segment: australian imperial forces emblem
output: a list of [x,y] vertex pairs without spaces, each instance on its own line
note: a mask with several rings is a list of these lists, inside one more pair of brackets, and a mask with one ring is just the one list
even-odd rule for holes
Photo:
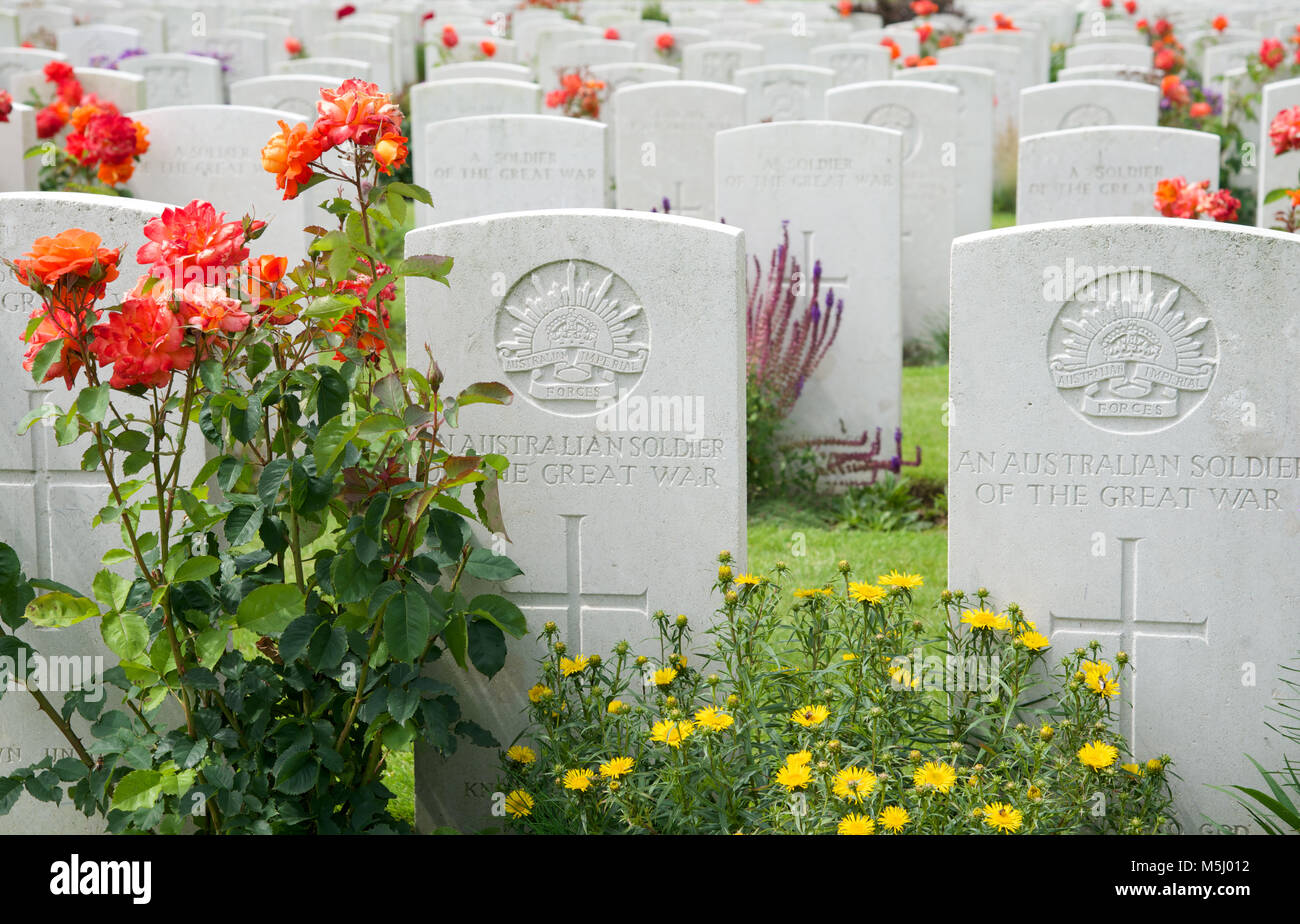
[[593,414],[632,389],[643,373],[649,353],[649,325],[639,299],[629,285],[612,271],[586,261],[570,260],[547,264],[532,271],[516,282],[504,299],[497,319],[497,348],[502,367],[516,388],[541,408],[569,416]]
[[1097,427],[1118,432],[1149,432],[1170,426],[1202,401],[1213,379],[1218,359],[1216,335],[1191,293],[1171,281],[1155,275],[1146,287],[1137,286],[1137,277],[1122,278],[1114,285],[1106,286],[1107,279],[1099,279],[1089,290],[1099,296],[1094,302],[1077,296],[1062,307],[1049,335],[1048,360],[1054,384],[1076,412]]

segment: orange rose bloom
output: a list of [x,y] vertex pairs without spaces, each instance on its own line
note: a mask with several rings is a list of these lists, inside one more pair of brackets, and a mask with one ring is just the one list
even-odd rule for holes
[[31,286],[33,278],[48,287],[53,287],[67,277],[88,277],[97,264],[102,267],[104,275],[94,286],[95,297],[102,297],[107,284],[117,278],[117,266],[119,259],[119,249],[101,248],[101,238],[95,233],[78,229],[69,229],[55,236],[38,238],[24,258],[14,261],[19,282]]
[[383,173],[390,174],[394,168],[400,168],[405,162],[409,153],[406,143],[408,139],[400,134],[385,134],[374,147],[375,160]]
[[310,163],[322,154],[320,138],[302,122],[291,128],[283,121],[279,121],[280,134],[272,137],[261,150],[262,166],[267,172],[275,174],[277,188],[284,190],[284,199],[288,200],[297,197],[299,184],[305,184],[314,176]]
[[322,147],[332,147],[350,139],[364,146],[374,144],[376,139],[384,135],[400,132],[402,119],[401,111],[388,94],[383,93],[376,84],[366,82],[356,78],[349,78],[336,90],[322,90],[321,99],[317,105],[318,117],[312,130],[322,141]]

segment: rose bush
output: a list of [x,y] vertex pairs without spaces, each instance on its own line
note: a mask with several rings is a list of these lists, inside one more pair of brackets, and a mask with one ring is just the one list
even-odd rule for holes
[[264,223],[227,217],[199,200],[149,221],[134,256],[141,275],[118,305],[103,302],[130,259],[81,228],[40,239],[10,267],[41,299],[26,333],[25,366],[39,383],[61,379],[70,391],[67,408],[48,404],[28,415],[24,428],[50,422],[60,445],[88,442],[82,468],[103,473],[109,498],[92,523],[120,530],[122,546],[107,553],[89,591],[27,576],[11,546],[0,544],[0,655],[33,654],[16,632],[28,625],[60,628],[98,617],[104,643],[122,660],[98,679],[116,695],[96,696],[97,683],[52,702],[36,683],[28,688],[77,756],[42,760],[0,779],[0,814],[25,792],[45,802],[70,801],[112,831],[239,833],[381,831],[401,828],[385,811],[392,794],[381,783],[385,751],[420,737],[445,754],[463,740],[491,746],[490,732],[461,718],[453,688],[423,671],[440,658],[491,677],[504,664],[506,637],[526,631],[522,612],[499,595],[464,596],[464,575],[499,581],[519,573],[510,559],[475,545],[468,523],[505,533],[496,492],[503,456],[452,456],[442,436],[468,404],[511,400],[502,384],[476,383],[454,397],[441,394],[442,374],[430,355],[421,371],[399,363],[387,326],[401,279],[418,274],[446,283],[452,259],[428,254],[388,263],[374,242],[380,229],[400,229],[412,199],[431,202],[422,188],[379,181],[407,157],[399,112],[376,86],[352,79],[322,94],[316,126],[283,126],[261,155],[288,199],[328,176],[350,192],[327,203],[329,227],[313,226],[309,258],[290,270],[284,257],[249,254]]

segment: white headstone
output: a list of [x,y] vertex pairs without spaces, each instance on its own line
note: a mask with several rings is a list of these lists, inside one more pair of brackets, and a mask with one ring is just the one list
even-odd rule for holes
[[680,80],[636,85],[617,90],[614,97],[616,203],[620,209],[650,210],[668,199],[673,214],[700,217],[711,216],[714,202],[714,135],[719,131],[745,124],[746,92],[740,88],[710,83]]
[[224,86],[221,64],[214,59],[197,55],[167,53],[140,56],[124,59],[119,66],[122,71],[140,75],[144,80],[145,107],[152,108],[181,105],[220,105],[224,100]]
[[997,231],[958,240],[953,251],[948,587],[991,589],[1001,606],[1014,600],[1051,640],[1049,663],[1096,639],[1108,660],[1125,650],[1135,670],[1119,669],[1116,730],[1128,738],[1137,760],[1171,754],[1177,816],[1188,833],[1207,833],[1206,819],[1261,832],[1231,795],[1214,788],[1262,783],[1247,754],[1272,771],[1282,767],[1282,739],[1265,727],[1284,692],[1281,665],[1297,652],[1300,600],[1294,583],[1295,536],[1300,533],[1300,411],[1294,387],[1300,327],[1264,294],[1300,290],[1300,238],[1226,224],[1165,219],[1091,220]]
[[994,114],[993,97],[996,76],[992,70],[954,65],[936,65],[919,68],[905,68],[894,72],[894,79],[912,80],[951,86],[960,91],[956,137],[957,201],[956,234],[965,234],[988,230],[992,223],[994,160]]
[[519,81],[475,78],[432,81],[414,85],[409,91],[410,117],[408,124],[409,137],[416,139],[422,138],[426,127],[434,122],[475,115],[538,114],[541,103],[541,89],[538,84]]
[[832,119],[892,129],[903,133],[902,289],[903,293],[903,332],[905,339],[927,338],[946,321],[948,255],[956,228],[957,174],[952,156],[956,151],[960,91],[950,86],[920,82],[885,81],[839,87],[827,92],[827,115]]
[[1092,81],[1127,81],[1155,85],[1159,84],[1163,73],[1153,68],[1144,68],[1127,65],[1114,64],[1110,65],[1093,65],[1070,68],[1063,68],[1057,72],[1057,82]]
[[340,83],[339,79],[328,75],[277,75],[232,82],[230,86],[230,100],[232,105],[270,108],[296,113],[300,120],[315,121],[321,89],[337,89]]
[[589,120],[547,115],[489,115],[438,121],[428,126],[414,155],[420,159],[420,182],[432,192],[433,208],[418,203],[416,213],[417,226],[505,212],[562,208],[603,208],[609,183],[606,165],[606,126]]
[[806,65],[767,65],[758,67],[739,69],[734,75],[734,83],[746,91],[747,115],[748,122],[782,121],[820,119],[825,117],[825,93],[832,87],[835,77],[833,70]]
[[902,200],[902,136],[897,132],[840,122],[797,122],[747,126],[717,134],[717,218],[744,230],[753,286],[756,267],[761,267],[766,284],[772,252],[781,244],[783,222],[789,221],[790,254],[798,262],[807,291],[796,306],[794,318],[801,316],[810,295],[815,264],[821,262],[820,299],[830,294],[845,304],[837,336],[813,377],[805,382],[784,431],[792,439],[856,437],[878,427],[890,434],[899,424],[902,345],[900,287]]
[[1114,44],[1096,43],[1066,49],[1064,63],[1067,68],[1101,65],[1113,65],[1146,68],[1152,68],[1154,53],[1150,48],[1130,43],[1118,43]]
[[[0,48],[0,89],[11,90],[11,82],[14,76],[21,73],[42,71],[47,63],[57,60],[63,60],[63,56],[55,52],[24,48]],[[15,102],[23,102],[21,98],[15,96]]]
[[1210,179],[1212,188],[1218,186],[1220,142],[1216,134],[1168,128],[1127,126],[1105,126],[1052,132],[1024,137],[1020,143],[1016,212],[1018,224],[1091,217],[1126,216],[1140,217],[1158,214],[1153,200],[1159,180],[1182,176],[1191,184]]
[[373,76],[374,68],[369,62],[353,58],[341,58],[312,56],[307,58],[289,60],[278,63],[274,68],[274,72],[288,75],[311,74],[329,74],[340,81],[352,78],[358,78],[370,82],[375,82]]
[[689,80],[731,83],[737,70],[763,65],[764,47],[750,42],[728,41],[708,41],[686,46],[682,51],[682,78]]
[[390,38],[375,34],[340,31],[327,33],[318,37],[312,44],[313,53],[318,53],[325,57],[357,59],[363,60],[371,65],[371,81],[375,83],[385,92],[396,93],[400,89],[396,80],[394,44]]
[[[423,356],[426,343],[443,366],[447,395],[477,381],[503,381],[515,394],[507,407],[479,405],[450,438],[455,453],[502,451],[512,463],[502,479],[501,502],[511,540],[505,550],[525,572],[502,587],[528,618],[529,634],[507,646],[506,667],[492,680],[439,666],[435,676],[458,687],[461,713],[508,743],[524,727],[528,688],[537,681],[538,633],[547,619],[556,622],[570,653],[609,656],[618,640],[638,645],[655,632],[650,616],[658,610],[687,614],[699,633],[711,624],[719,599],[709,590],[716,579],[716,553],[724,548],[739,556],[745,545],[744,372],[745,259],[740,230],[685,218],[598,210],[516,213],[446,224],[408,233],[406,254],[456,254],[449,290],[412,279],[407,298],[422,310],[408,312],[408,355]],[[502,824],[492,813],[499,752],[463,744],[449,761],[416,746],[417,823],[424,829],[447,823],[467,832]],[[645,416],[646,409],[675,405],[692,409],[689,425],[684,415]],[[598,418],[602,402],[618,403]],[[493,283],[504,274],[505,295]]]
[[[76,68],[76,77],[84,92],[116,105],[123,113],[142,107],[145,99],[145,82],[140,76],[115,70],[85,68]],[[15,74],[10,81],[10,88],[15,100],[29,100],[33,92],[46,103],[52,102],[58,90],[55,85],[47,81],[42,70]]]
[[1262,102],[1259,106],[1259,135],[1260,165],[1258,171],[1258,188],[1256,222],[1258,227],[1271,228],[1277,223],[1275,215],[1279,210],[1286,211],[1291,207],[1289,197],[1266,205],[1263,200],[1271,190],[1300,188],[1300,151],[1290,151],[1281,155],[1275,154],[1275,146],[1270,137],[1270,126],[1279,113],[1300,105],[1300,78],[1264,85],[1262,92]]
[[35,108],[15,102],[7,121],[0,123],[0,192],[12,192],[33,191],[38,189],[40,158],[26,158],[26,152],[38,142],[36,133]]
[[182,206],[196,198],[207,200],[231,219],[250,213],[268,223],[265,233],[250,246],[255,254],[273,254],[287,257],[292,267],[304,257],[310,239],[302,230],[309,222],[304,196],[283,201],[283,192],[276,188],[275,177],[262,168],[260,153],[267,141],[279,133],[278,120],[292,126],[303,119],[294,112],[243,106],[177,106],[129,113],[149,129],[150,150],[138,163],[128,186],[135,196]]
[[1030,87],[1022,90],[1020,100],[1020,123],[1023,136],[1068,129],[1110,125],[1156,126],[1159,114],[1160,90],[1156,87],[1125,81],[1084,81],[1080,80]]
[[886,80],[891,78],[894,69],[890,49],[878,44],[854,43],[839,43],[826,45],[818,45],[810,50],[809,63],[815,66],[831,68],[835,74],[834,82],[836,86],[868,81]]
[[447,64],[429,69],[425,79],[425,83],[435,81],[459,79],[483,79],[506,80],[521,82],[532,82],[532,71],[525,66],[495,61]]
[[59,30],[57,47],[60,52],[66,55],[69,63],[78,68],[91,66],[92,62],[101,67],[113,61],[121,52],[141,48],[141,35],[137,30],[122,26],[101,24],[76,26]]

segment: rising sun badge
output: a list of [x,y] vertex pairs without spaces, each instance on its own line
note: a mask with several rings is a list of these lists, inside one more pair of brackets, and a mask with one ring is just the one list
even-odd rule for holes
[[497,318],[497,348],[502,367],[517,390],[542,409],[567,416],[582,416],[594,413],[634,387],[644,371],[649,354],[649,327],[643,306],[627,282],[612,271],[583,260],[567,260],[541,266],[518,280],[504,298]]
[[1170,426],[1201,403],[1214,377],[1218,360],[1217,341],[1212,325],[1193,296],[1185,288],[1156,275],[1153,286],[1120,285],[1107,287],[1104,301],[1092,302],[1076,299],[1066,303],[1055,321],[1049,339],[1048,359],[1053,382],[1072,408],[1095,427],[1118,432],[1150,432]]

